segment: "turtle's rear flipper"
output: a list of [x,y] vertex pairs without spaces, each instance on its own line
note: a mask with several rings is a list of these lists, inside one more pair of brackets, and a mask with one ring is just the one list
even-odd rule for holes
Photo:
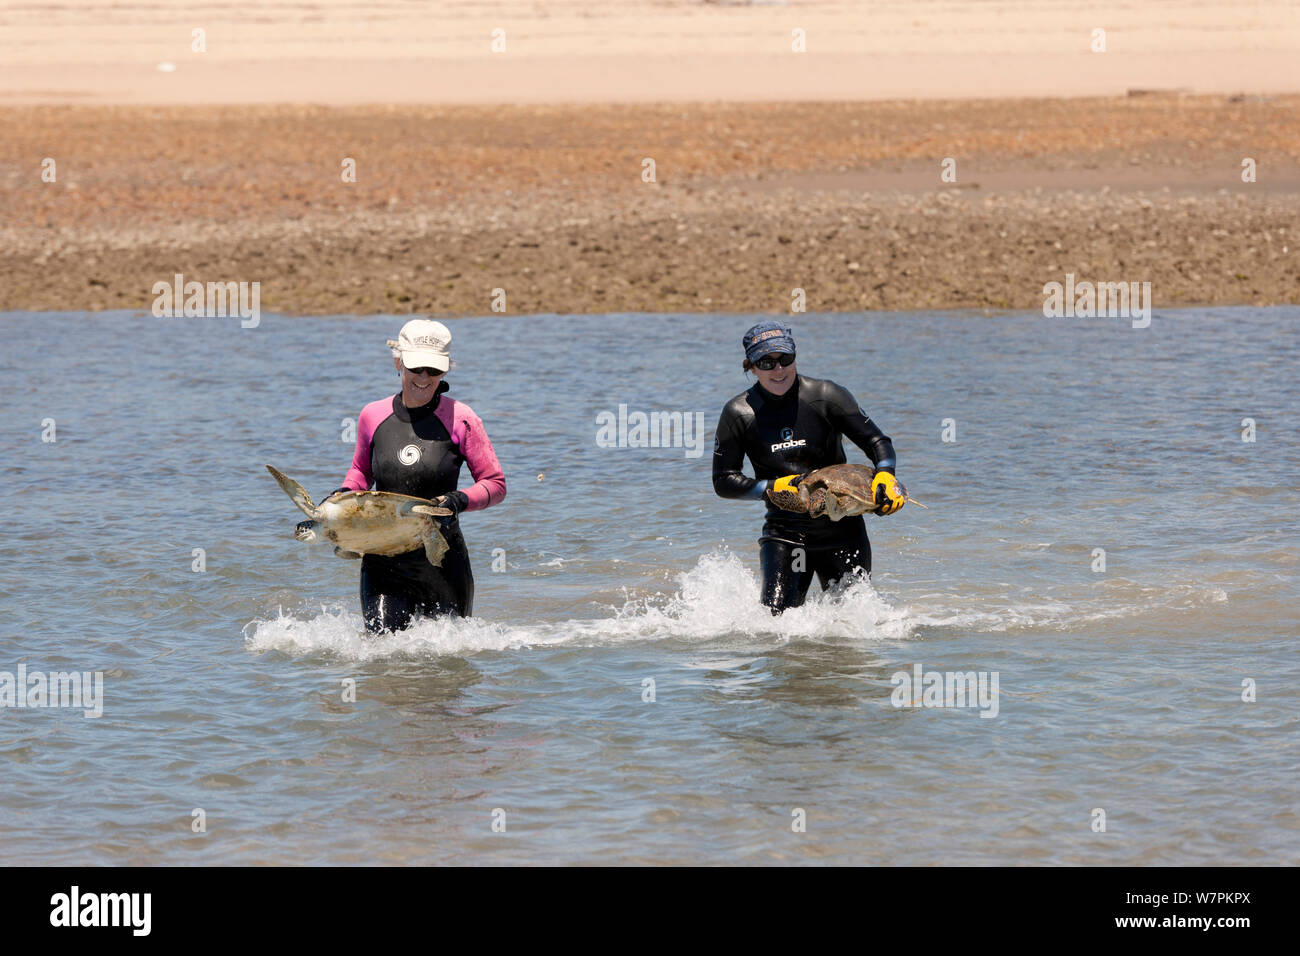
[[334,554],[342,558],[349,559],[360,559],[364,556],[360,553],[348,551],[336,546],[334,549]]
[[925,505],[915,499],[910,497],[905,486],[904,487],[900,482],[899,487],[902,497],[908,502],[924,509],[929,509]]
[[315,518],[317,509],[311,498],[301,485],[268,464],[265,466],[269,472],[276,480],[284,491],[304,513]]
[[454,510],[430,505],[415,505],[410,508],[411,513],[437,517],[445,517],[455,514]]
[[443,558],[449,549],[448,545],[440,530],[436,527],[429,527],[424,531],[423,541],[427,558],[430,564],[436,567],[441,565]]

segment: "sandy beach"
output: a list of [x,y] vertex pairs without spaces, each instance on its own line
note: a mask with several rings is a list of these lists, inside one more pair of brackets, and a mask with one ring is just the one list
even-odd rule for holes
[[[1300,210],[1299,23],[1292,4],[1101,4],[1082,15],[1057,0],[1018,3],[742,4],[566,1],[541,8],[509,2],[358,7],[334,0],[302,8],[198,7],[183,15],[134,4],[83,3],[41,12],[3,0],[0,23],[14,39],[0,69],[0,309],[146,308],[157,280],[260,281],[263,308],[288,312],[484,314],[500,288],[510,312],[665,311],[788,311],[794,288],[805,289],[809,311],[930,308],[1026,308],[1042,304],[1042,286],[1071,272],[1108,281],[1151,281],[1155,305],[1300,302],[1294,231]],[[1092,29],[1107,23],[1105,53],[1090,52]],[[793,29],[804,30],[807,53],[790,52]],[[505,29],[505,50],[488,49],[496,28]],[[1255,182],[1242,181],[1243,160],[1255,161]],[[190,51],[200,27],[205,50]]]
[[[1123,95],[1129,87],[1179,89],[1200,93],[1300,92],[1300,6],[1288,0],[1100,0],[1085,6],[1066,0],[553,0],[435,0],[431,2],[318,0],[289,5],[197,2],[176,8],[130,0],[76,0],[55,6],[0,0],[0,96],[9,103],[306,103],[334,105],[389,103],[736,102],[835,101]],[[1100,51],[1093,32],[1105,34]]]

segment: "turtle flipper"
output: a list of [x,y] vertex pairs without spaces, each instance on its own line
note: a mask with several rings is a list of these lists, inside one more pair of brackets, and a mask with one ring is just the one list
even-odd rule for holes
[[780,491],[767,491],[766,496],[772,503],[785,510],[800,513],[808,513],[809,505],[802,487],[798,492],[786,490]]
[[276,480],[284,491],[304,513],[313,518],[317,517],[317,508],[303,486],[268,464],[265,466],[269,472]]
[[422,535],[426,556],[430,564],[436,567],[440,566],[443,558],[449,549],[447,542],[438,527],[431,522]]
[[913,498],[911,498],[907,491],[906,487],[899,483],[900,491],[903,497],[907,502],[915,505],[923,509],[929,509],[925,505]]
[[850,513],[849,509],[844,507],[839,496],[826,491],[824,495],[822,511],[832,522],[837,522]]
[[334,549],[334,554],[342,558],[349,559],[360,559],[364,556],[361,553],[345,550],[337,546]]
[[456,513],[450,509],[437,506],[432,500],[424,499],[413,499],[397,503],[397,513],[399,517],[407,517],[413,514],[434,517],[445,517]]

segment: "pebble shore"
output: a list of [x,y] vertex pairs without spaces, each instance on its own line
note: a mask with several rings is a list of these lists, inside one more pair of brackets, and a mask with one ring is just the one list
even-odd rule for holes
[[[1199,97],[1169,94],[1102,99],[795,104],[441,107],[437,106],[0,107],[0,310],[149,309],[157,281],[260,281],[262,310],[298,314],[489,314],[498,288],[510,313],[647,312],[789,312],[795,288],[804,290],[807,311],[1038,308],[1045,283],[1065,278],[1151,282],[1155,307],[1197,304],[1300,304],[1300,97]],[[45,157],[55,160],[55,182],[40,178]],[[1256,182],[1242,182],[1242,163],[1254,159]],[[345,160],[355,160],[356,182],[343,181]],[[956,181],[943,181],[946,158]]]

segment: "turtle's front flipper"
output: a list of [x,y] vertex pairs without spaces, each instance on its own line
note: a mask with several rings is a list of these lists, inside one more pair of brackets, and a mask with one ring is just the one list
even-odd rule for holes
[[[824,505],[822,511],[833,523],[852,513],[851,507],[852,499],[843,498],[828,491],[824,493]],[[849,506],[846,507],[846,500]]]
[[334,554],[342,558],[349,559],[360,559],[364,556],[360,553],[348,551],[336,546],[334,549]]
[[429,522],[429,526],[425,528],[422,536],[427,558],[430,564],[436,567],[441,565],[443,558],[449,549],[448,545],[440,530],[433,522]]
[[268,464],[265,467],[276,480],[284,491],[304,513],[311,517],[317,517],[317,509],[311,498],[300,484]]

